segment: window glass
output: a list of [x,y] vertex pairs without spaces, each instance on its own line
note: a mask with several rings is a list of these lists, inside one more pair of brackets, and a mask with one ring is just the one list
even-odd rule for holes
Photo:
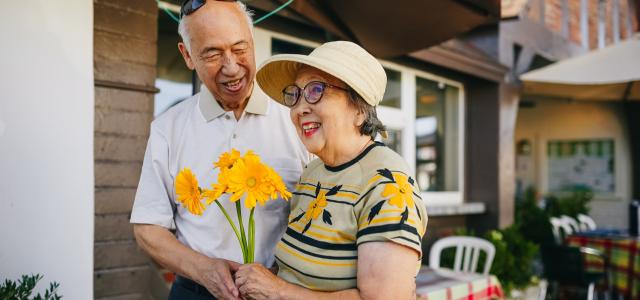
[[156,66],[157,76],[155,85],[160,91],[154,97],[154,116],[158,116],[172,106],[191,96],[193,91],[193,86],[194,73],[187,68],[181,54],[178,50],[177,45],[181,39],[178,34],[176,28],[178,24],[165,13],[161,11],[158,15],[157,59]]
[[401,94],[401,72],[385,68],[385,72],[387,77],[387,83],[385,93],[383,99],[379,104],[382,105],[391,107],[400,108]]
[[459,166],[460,160],[459,129],[459,88],[432,80],[416,77],[416,117],[415,121],[416,139],[416,175],[418,183],[423,191],[459,191]]
[[286,41],[274,38],[273,37],[271,48],[272,55],[281,54],[299,54],[306,55],[310,54],[313,50],[313,48]]
[[397,153],[401,154],[402,153],[401,142],[402,135],[402,131],[400,130],[387,129],[387,138],[382,138],[381,141],[387,146],[392,149]]

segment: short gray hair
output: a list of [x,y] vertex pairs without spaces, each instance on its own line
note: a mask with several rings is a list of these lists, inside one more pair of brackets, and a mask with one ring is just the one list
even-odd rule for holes
[[364,100],[359,94],[352,89],[350,89],[349,96],[350,103],[360,112],[365,114],[365,119],[363,123],[359,128],[361,135],[370,136],[373,141],[376,138],[377,134],[386,131],[386,128],[383,124],[377,117],[376,107],[371,105]]
[[[186,22],[183,15],[179,22],[178,28],[178,32],[181,37],[183,42],[185,45],[188,52],[190,52],[190,38],[186,26]],[[243,2],[239,1],[234,2],[239,6],[240,10],[244,13],[251,32],[253,32],[253,18],[254,12],[247,8],[247,7]]]

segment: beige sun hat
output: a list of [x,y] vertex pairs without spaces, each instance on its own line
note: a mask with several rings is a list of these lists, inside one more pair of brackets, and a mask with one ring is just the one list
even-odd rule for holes
[[323,71],[341,80],[354,90],[370,105],[377,106],[383,98],[387,80],[384,69],[377,59],[355,43],[344,41],[327,42],[318,47],[308,55],[286,54],[275,55],[264,62],[259,69],[256,75],[257,81],[263,91],[269,96],[284,105],[282,92],[285,87],[294,83],[299,69],[306,65]]

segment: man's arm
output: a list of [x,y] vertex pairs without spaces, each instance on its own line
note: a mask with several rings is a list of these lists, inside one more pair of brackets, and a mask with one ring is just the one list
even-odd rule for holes
[[164,267],[179,274],[195,281],[207,288],[214,296],[220,299],[239,299],[239,293],[234,283],[231,273],[236,271],[240,264],[222,259],[210,258],[191,249],[180,243],[174,235],[167,229],[161,226],[145,224],[134,224],[134,232],[138,245],[154,259],[158,263]]

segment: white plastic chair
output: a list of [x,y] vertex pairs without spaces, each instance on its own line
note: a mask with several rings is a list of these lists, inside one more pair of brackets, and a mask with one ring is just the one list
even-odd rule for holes
[[568,235],[572,234],[573,233],[573,229],[569,224],[565,222],[560,218],[554,217],[550,217],[550,219],[549,220],[552,226],[552,231],[557,244],[560,245],[564,244],[564,238]]
[[565,215],[561,215],[560,218],[565,224],[565,225],[570,227],[572,231],[566,234],[571,234],[575,232],[580,232],[581,230],[577,220],[569,216]]
[[451,237],[446,237],[436,241],[431,248],[429,255],[429,267],[436,269],[444,269],[440,267],[440,262],[441,254],[444,249],[454,247],[456,248],[454,265],[452,270],[458,272],[477,273],[478,262],[481,250],[487,253],[484,268],[482,274],[488,274],[492,264],[495,254],[495,248],[493,244],[483,239],[473,237],[461,236],[453,236]]
[[582,232],[583,231],[595,230],[597,227],[595,222],[590,216],[582,214],[578,214],[577,217]]

